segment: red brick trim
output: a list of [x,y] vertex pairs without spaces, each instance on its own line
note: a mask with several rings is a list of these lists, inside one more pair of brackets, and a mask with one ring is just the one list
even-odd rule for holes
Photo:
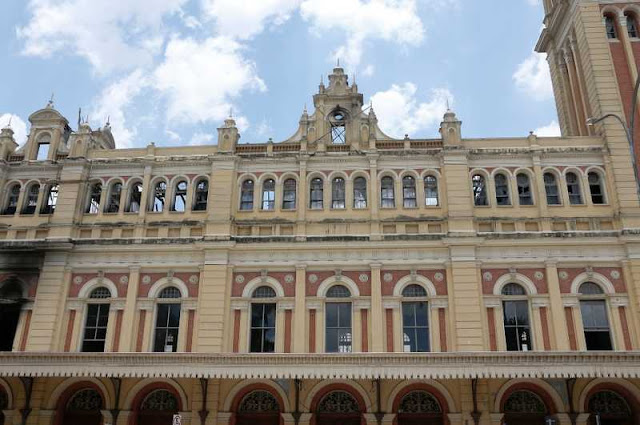
[[174,387],[167,383],[163,382],[156,382],[150,384],[146,386],[137,393],[132,402],[131,407],[132,412],[131,419],[132,417],[131,423],[135,425],[138,420],[138,414],[140,410],[141,405],[146,397],[152,392],[156,390],[166,390],[174,395],[177,401],[178,405],[178,411],[184,411],[184,407],[180,395]]
[[310,405],[310,411],[315,413],[321,400],[328,394],[335,391],[343,391],[349,393],[357,402],[360,409],[360,412],[365,413],[366,411],[366,404],[363,398],[358,391],[351,386],[346,384],[340,383],[336,383],[325,386],[321,389],[315,394]]
[[239,352],[240,327],[241,314],[241,310],[235,310],[234,313],[234,322],[233,345],[233,352],[235,353]]
[[537,385],[533,383],[527,382],[521,382],[513,385],[507,389],[504,393],[500,401],[500,411],[503,412],[504,410],[504,405],[507,400],[514,392],[522,390],[526,390],[532,392],[542,399],[545,404],[548,413],[553,414],[557,413],[556,407],[552,397],[548,393],[546,390]]
[[565,314],[570,345],[570,349],[573,351],[577,350],[577,342],[576,333],[573,315],[572,307],[565,307]]
[[438,311],[439,322],[440,340],[440,352],[448,352],[447,341],[446,322],[445,309],[441,307]]
[[623,306],[619,306],[618,310],[620,318],[623,336],[624,340],[625,350],[629,351],[632,350],[632,344],[629,329],[626,312],[626,308]]
[[550,337],[548,322],[548,318],[547,307],[540,307],[540,311],[541,323],[543,338],[543,343],[545,351],[551,350]]
[[386,324],[387,352],[394,352],[394,343],[393,320],[393,309],[386,309]]
[[92,389],[97,391],[102,398],[103,405],[102,408],[107,409],[105,396],[100,388],[95,383],[87,381],[82,382],[78,382],[70,386],[61,394],[56,403],[56,409],[54,425],[63,425],[64,414],[67,404],[70,400],[78,391],[86,389]]
[[310,309],[309,312],[309,353],[315,353],[316,351],[316,309]]
[[272,387],[267,384],[263,383],[254,383],[250,384],[243,388],[235,395],[231,405],[230,411],[235,413],[238,409],[243,398],[250,393],[258,390],[265,391],[269,393],[274,396],[279,405],[281,413],[289,410],[279,393]]
[[28,338],[28,335],[30,330],[30,326],[32,315],[32,310],[27,310],[26,313],[25,322],[19,348],[19,351],[25,351]]
[[361,333],[362,331],[361,339],[362,343],[361,352],[369,352],[368,345],[368,310],[364,309],[361,309]]
[[291,353],[291,344],[292,322],[292,310],[288,309],[285,312],[285,325],[284,348],[284,353]]
[[140,313],[138,327],[138,331],[136,345],[136,352],[141,352],[142,350],[143,340],[145,329],[146,310],[141,310]]
[[74,324],[76,314],[76,310],[71,310],[69,316],[67,326],[67,330],[65,340],[64,350],[65,352],[69,352],[71,347],[72,338],[73,334]]
[[487,313],[489,333],[490,351],[497,351],[497,343],[495,313],[495,308],[487,308]]
[[187,337],[186,348],[186,352],[192,352],[193,344],[194,319],[195,317],[195,310],[189,310],[188,313]]
[[639,402],[633,394],[623,386],[613,383],[600,383],[591,388],[584,400],[584,411],[588,412],[588,408],[589,401],[592,396],[598,392],[606,390],[614,392],[623,397],[631,409],[633,415],[636,416],[640,414],[640,406]]
[[116,320],[115,331],[113,337],[113,347],[112,351],[114,352],[118,352],[119,350],[120,339],[121,331],[123,316],[123,310],[118,310],[116,313]]
[[429,393],[435,397],[438,401],[442,410],[444,416],[450,412],[451,407],[449,406],[447,401],[443,394],[439,390],[432,386],[428,384],[424,383],[416,383],[407,386],[402,389],[396,396],[393,402],[392,406],[392,412],[397,412],[400,404],[404,396],[414,391],[425,391]]

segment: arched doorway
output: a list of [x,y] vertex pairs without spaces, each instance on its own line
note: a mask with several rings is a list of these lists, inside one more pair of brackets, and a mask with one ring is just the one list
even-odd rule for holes
[[179,404],[175,395],[166,389],[160,389],[152,391],[145,397],[140,405],[137,417],[137,425],[171,425],[173,420],[173,415],[179,413]]
[[22,297],[22,288],[19,282],[13,280],[0,287],[0,323],[3,323],[0,327],[0,351],[12,351],[22,306],[25,300]]
[[74,393],[69,399],[64,408],[63,417],[60,423],[64,425],[102,425],[102,416],[101,411],[103,408],[103,400],[98,391],[92,388],[85,388]]
[[443,410],[438,401],[433,395],[426,391],[419,390],[412,391],[403,396],[397,410],[397,421],[398,425],[444,425]]
[[280,422],[280,407],[278,401],[270,392],[263,390],[256,390],[250,392],[242,398],[237,410],[236,419],[236,425],[278,425]]
[[345,391],[338,390],[327,393],[320,401],[316,410],[317,416],[316,425],[361,425],[361,415],[362,411],[357,401],[352,395]]
[[503,425],[545,425],[545,419],[548,413],[548,409],[544,401],[538,395],[531,391],[527,390],[516,390],[509,395],[505,401],[503,407],[504,416]]
[[8,400],[8,396],[4,389],[0,386],[0,425],[4,425],[5,421],[3,410],[7,410],[9,406]]
[[591,413],[589,423],[591,425],[633,425],[633,414],[631,409],[625,398],[616,392],[609,390],[602,390],[595,393],[589,398],[588,405],[588,411]]

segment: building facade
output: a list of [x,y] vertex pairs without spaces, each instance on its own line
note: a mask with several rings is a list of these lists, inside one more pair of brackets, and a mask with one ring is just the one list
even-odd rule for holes
[[217,146],[117,148],[108,125],[96,130],[83,123],[74,131],[52,104],[32,114],[27,144],[18,148],[8,127],[0,135],[0,425],[167,424],[179,413],[183,424],[232,425],[258,424],[315,425],[336,424],[519,425],[628,425],[640,423],[640,208],[626,134],[613,119],[587,127],[586,118],[615,114],[627,118],[630,84],[637,76],[639,1],[545,0],[545,27],[537,49],[548,53],[563,136],[554,138],[463,139],[461,122],[451,110],[444,115],[439,139],[391,139],[379,129],[375,112],[339,67],[313,96],[314,113],[303,112],[295,135],[281,143],[243,144],[232,117],[219,129]]

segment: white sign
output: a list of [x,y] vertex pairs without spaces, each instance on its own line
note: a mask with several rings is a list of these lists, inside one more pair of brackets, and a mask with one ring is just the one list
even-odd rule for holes
[[181,415],[177,414],[174,414],[173,417],[173,425],[181,425],[182,423],[182,419]]

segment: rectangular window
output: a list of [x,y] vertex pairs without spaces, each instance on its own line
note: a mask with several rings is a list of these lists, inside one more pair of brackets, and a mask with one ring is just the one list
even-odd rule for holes
[[36,160],[41,161],[47,160],[48,159],[50,143],[39,143],[37,151]]
[[82,347],[82,352],[104,352],[110,304],[89,304],[87,308],[87,315],[85,325]]
[[251,305],[251,328],[250,351],[257,353],[273,353],[275,349],[276,311],[276,303],[256,303]]
[[352,352],[352,340],[351,303],[348,302],[344,303],[326,303],[326,338],[325,340],[326,352],[330,353],[335,352],[344,353],[348,353]]
[[587,350],[612,350],[612,345],[605,300],[584,300],[580,302],[580,306],[583,323],[584,332]]
[[506,338],[507,351],[528,351],[532,349],[532,345],[529,320],[528,302],[525,299],[520,301],[507,301],[503,302],[505,340]]
[[430,352],[429,332],[428,305],[425,300],[420,302],[402,302],[403,328],[403,346],[405,352]]
[[155,330],[154,345],[154,352],[176,352],[177,349],[181,304],[166,304],[158,304]]

